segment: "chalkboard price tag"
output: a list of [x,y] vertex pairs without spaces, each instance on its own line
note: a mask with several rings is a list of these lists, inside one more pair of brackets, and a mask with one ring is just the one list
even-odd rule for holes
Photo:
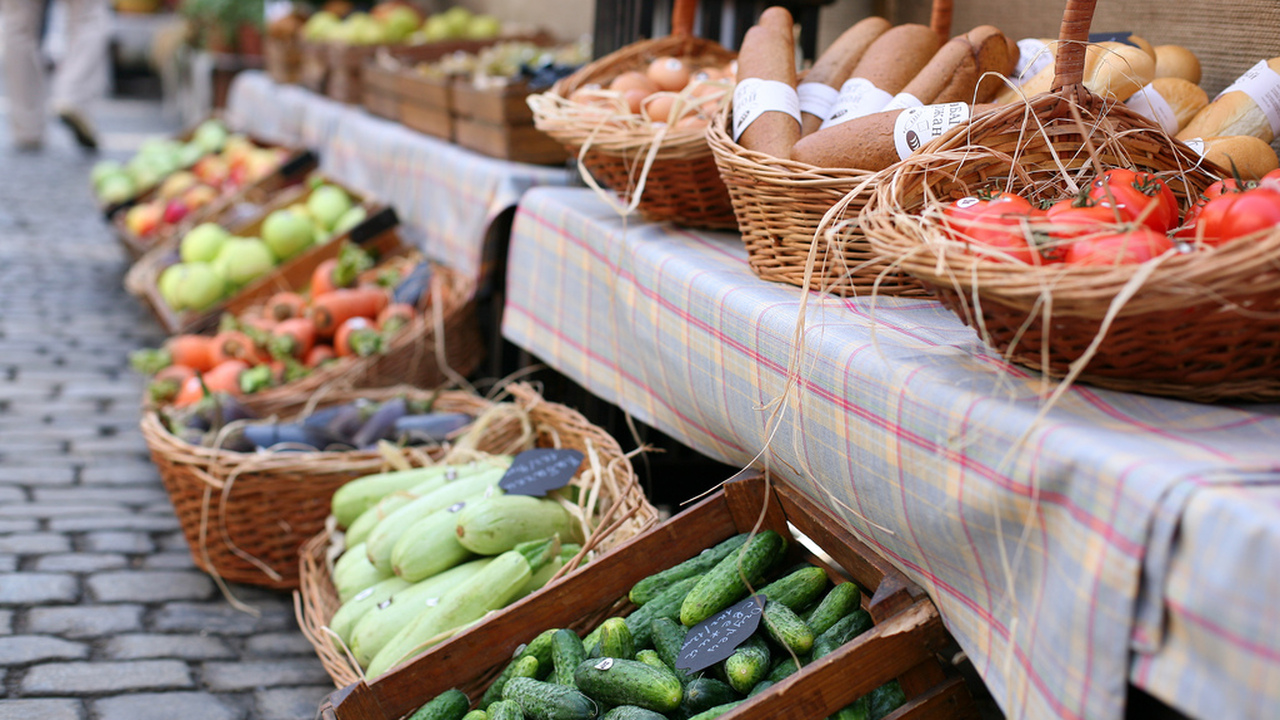
[[581,464],[584,456],[580,451],[569,449],[557,449],[537,448],[522,452],[515,457],[511,465],[499,482],[499,486],[508,494],[540,497],[545,496],[547,492],[567,486]]
[[765,601],[762,595],[753,595],[711,617],[695,626],[687,633],[675,666],[692,672],[696,672],[727,658],[744,642],[754,634],[760,623]]
[[1089,43],[1116,42],[1124,43],[1131,46],[1138,47],[1136,43],[1131,40],[1132,32],[1119,32],[1117,33],[1091,33],[1089,36]]

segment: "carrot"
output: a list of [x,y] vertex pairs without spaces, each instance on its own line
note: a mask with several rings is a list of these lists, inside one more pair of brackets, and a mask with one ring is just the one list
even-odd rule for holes
[[336,358],[337,356],[333,346],[326,344],[315,344],[304,357],[303,364],[309,368],[315,368],[323,363]]
[[212,349],[211,337],[193,334],[180,334],[169,338],[164,344],[164,349],[169,353],[172,364],[185,366],[194,370],[207,371],[215,365]]
[[310,293],[312,301],[337,289],[334,278],[334,273],[338,265],[338,259],[330,258],[321,262],[312,273],[310,285]]
[[175,397],[179,394],[188,380],[194,377],[196,371],[192,368],[182,365],[170,365],[157,373],[147,385],[147,396],[153,404],[162,405],[173,401]]
[[276,358],[291,357],[300,358],[305,356],[315,344],[316,328],[313,322],[307,318],[295,317],[279,322],[273,331],[269,346],[270,354]]
[[317,332],[322,336],[333,335],[338,327],[352,317],[364,317],[372,321],[389,303],[388,292],[379,288],[361,288],[359,289],[338,289],[314,299],[309,314],[315,324]]
[[278,322],[297,317],[301,317],[305,314],[306,300],[299,293],[288,291],[282,291],[274,295],[269,299],[264,307],[263,316]]
[[245,362],[233,359],[221,362],[209,371],[202,373],[197,372],[183,382],[173,402],[176,407],[183,407],[196,403],[205,397],[206,388],[211,393],[224,392],[237,396],[241,395],[240,374],[250,368]]
[[269,354],[267,351],[269,342],[277,322],[264,317],[253,315],[247,315],[239,320],[239,330],[249,337],[254,346],[255,354],[259,360],[265,359]]
[[377,325],[382,332],[392,333],[411,322],[416,314],[414,308],[406,303],[391,303],[378,314]]
[[184,381],[178,391],[174,396],[172,402],[175,407],[186,407],[194,404],[200,401],[204,396],[204,390],[198,376],[194,375]]
[[256,364],[262,360],[254,342],[247,333],[237,330],[224,330],[213,337],[215,359],[220,363],[230,360],[239,360],[252,364]]
[[365,357],[381,351],[381,336],[370,320],[362,316],[355,316],[349,318],[340,325],[334,337],[334,348],[338,357],[356,356]]

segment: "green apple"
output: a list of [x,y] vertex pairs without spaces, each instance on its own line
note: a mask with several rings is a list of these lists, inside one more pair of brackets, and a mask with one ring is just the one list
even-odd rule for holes
[[100,201],[109,204],[113,204],[125,201],[135,196],[137,189],[131,177],[121,172],[116,174],[105,176],[96,187],[97,195]]
[[269,214],[263,222],[261,229],[262,240],[277,258],[284,260],[297,254],[311,245],[314,235],[312,222],[308,217],[295,213],[288,209],[280,209]]
[[389,42],[402,42],[421,26],[421,19],[416,10],[411,7],[403,5],[397,5],[385,11],[380,17],[384,34]]
[[120,162],[113,160],[103,160],[94,164],[91,170],[90,176],[91,184],[96,187],[107,177],[118,175],[124,172],[124,167]]
[[331,185],[322,185],[311,192],[306,202],[308,210],[317,223],[326,229],[332,229],[340,217],[352,207],[353,203],[349,195],[339,187]]
[[165,303],[174,309],[183,309],[178,306],[178,295],[177,291],[185,275],[187,266],[183,263],[176,263],[167,267],[162,271],[157,280],[157,288]]
[[347,232],[364,221],[367,217],[367,211],[365,207],[358,205],[351,208],[340,217],[335,224],[332,230],[332,235],[340,235]]
[[327,40],[334,29],[338,27],[341,21],[337,15],[328,11],[319,11],[311,16],[303,26],[301,31],[304,38],[310,40]]
[[466,30],[472,17],[472,13],[467,8],[459,6],[455,6],[448,9],[442,14],[448,25],[450,38],[461,38],[465,36]]
[[259,238],[231,237],[225,240],[213,264],[229,285],[240,287],[269,272],[274,268],[276,260],[268,246]]
[[202,146],[194,142],[190,142],[181,146],[178,152],[178,158],[182,168],[188,168],[192,167],[199,162],[201,158],[208,154]]
[[466,27],[465,36],[470,39],[477,40],[485,40],[495,38],[500,34],[501,28],[501,23],[495,16],[489,15],[476,15],[470,19]]
[[215,223],[203,223],[193,228],[184,235],[180,243],[180,255],[183,261],[188,263],[201,262],[211,262],[219,253],[225,241],[231,236],[229,232]]
[[204,310],[223,298],[225,291],[225,282],[208,263],[189,263],[176,288],[176,300],[181,307],[176,309],[185,309]]

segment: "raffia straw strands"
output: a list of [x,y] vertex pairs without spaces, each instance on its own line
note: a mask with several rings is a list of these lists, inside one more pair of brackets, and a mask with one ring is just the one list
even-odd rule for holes
[[[510,396],[490,409],[491,417],[505,422],[538,447],[560,447],[581,450],[585,457],[585,467],[570,483],[579,489],[579,499],[570,511],[587,522],[583,550],[554,577],[559,578],[587,561],[644,532],[658,521],[657,511],[646,499],[629,459],[612,436],[590,423],[577,411],[545,400],[531,385],[514,382],[501,390],[499,397]],[[362,671],[326,626],[340,605],[332,580],[333,547],[341,545],[340,533],[329,526],[305,543],[299,553],[300,588],[295,595],[295,607],[300,627],[338,688],[362,678]],[[580,619],[574,629],[586,630],[619,609],[614,606]],[[460,457],[474,458],[470,438],[486,437],[487,428],[458,442]],[[491,673],[469,685],[483,689],[492,678]],[[481,442],[480,450],[490,445],[509,447],[510,434],[504,443]],[[498,411],[503,406],[515,411]],[[483,417],[475,424],[482,428]]]

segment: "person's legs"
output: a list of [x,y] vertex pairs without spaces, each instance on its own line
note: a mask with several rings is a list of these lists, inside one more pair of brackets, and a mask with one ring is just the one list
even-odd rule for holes
[[45,92],[44,71],[39,48],[39,32],[44,1],[40,0],[0,0],[0,23],[4,27],[3,58],[9,111],[14,141],[21,148],[37,148],[42,141],[45,122]]
[[110,38],[111,20],[109,0],[63,0],[66,6],[67,30],[67,45],[66,52],[54,75],[52,103],[60,118],[76,136],[76,140],[84,147],[96,147],[96,137],[87,117],[87,112],[94,101],[104,95],[108,83],[109,61],[108,47]]

